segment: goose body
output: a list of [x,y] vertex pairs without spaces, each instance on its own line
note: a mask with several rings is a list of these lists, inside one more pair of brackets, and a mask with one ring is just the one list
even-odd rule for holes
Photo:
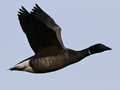
[[48,15],[36,4],[36,5],[33,10],[29,13],[23,6],[20,10],[18,16],[20,23],[21,26],[24,32],[25,33],[31,47],[35,53],[35,55],[27,59],[22,61],[10,69],[12,71],[14,70],[31,72],[32,73],[44,73],[58,70],[65,67],[69,65],[77,62],[88,56],[93,54],[102,52],[107,50],[111,50],[112,49],[100,43],[95,45],[91,46],[90,47],[80,51],[75,51],[64,47],[61,37],[61,28],[56,24],[52,18]]

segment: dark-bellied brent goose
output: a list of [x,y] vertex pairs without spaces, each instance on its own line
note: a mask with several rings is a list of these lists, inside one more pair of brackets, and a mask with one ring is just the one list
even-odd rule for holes
[[96,44],[85,49],[80,51],[75,51],[64,47],[61,37],[61,29],[48,14],[46,14],[36,3],[36,5],[32,10],[30,13],[23,7],[20,10],[18,16],[20,23],[21,26],[24,32],[25,33],[30,45],[33,50],[35,54],[35,55],[30,57],[30,58],[24,60],[14,66],[15,67],[10,68],[11,71],[16,70],[21,71],[25,71],[33,73],[43,73],[55,71],[60,69],[77,62],[86,57],[93,54],[102,52],[107,50],[111,50],[112,49],[100,43]]

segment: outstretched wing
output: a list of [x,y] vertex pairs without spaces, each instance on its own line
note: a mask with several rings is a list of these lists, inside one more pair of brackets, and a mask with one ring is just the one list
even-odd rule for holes
[[23,30],[27,37],[31,47],[35,53],[36,54],[41,50],[45,48],[54,47],[56,47],[60,49],[65,49],[65,48],[62,41],[61,36],[61,30],[60,28],[49,15],[47,15],[36,3],[36,5],[31,13],[29,13],[23,6],[21,10],[17,13],[19,13],[18,15],[20,23],[21,26]]

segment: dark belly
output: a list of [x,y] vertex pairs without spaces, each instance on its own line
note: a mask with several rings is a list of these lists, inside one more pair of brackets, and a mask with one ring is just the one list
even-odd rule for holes
[[34,59],[36,60],[31,60],[30,63],[30,65],[35,72],[38,73],[44,73],[58,70],[68,65],[69,61],[68,63],[68,55],[66,54],[62,54],[60,55],[47,57],[39,58]]

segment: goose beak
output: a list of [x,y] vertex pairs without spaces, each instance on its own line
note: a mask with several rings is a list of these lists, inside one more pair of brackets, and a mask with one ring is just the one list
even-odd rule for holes
[[107,47],[106,50],[112,50],[112,48]]

